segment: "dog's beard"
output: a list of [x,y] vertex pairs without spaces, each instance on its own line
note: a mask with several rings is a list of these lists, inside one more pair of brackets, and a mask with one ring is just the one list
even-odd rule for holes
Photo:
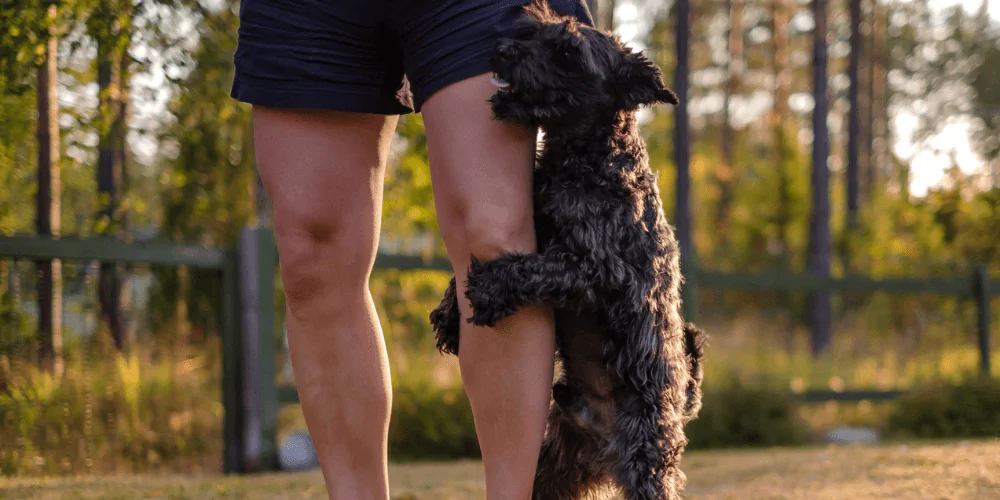
[[502,78],[496,73],[494,72],[491,77],[491,83],[496,86],[501,90],[505,90],[510,88],[511,84]]

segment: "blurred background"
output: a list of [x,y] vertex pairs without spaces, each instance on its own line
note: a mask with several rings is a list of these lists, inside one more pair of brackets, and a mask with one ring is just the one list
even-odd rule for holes
[[[688,269],[769,277],[773,273],[839,277],[968,279],[972,290],[976,271],[1000,275],[1000,4],[994,0],[603,0],[591,2],[597,23],[657,60],[669,85],[685,94],[684,106],[643,110],[640,117],[668,217],[683,238]],[[250,107],[229,98],[238,26],[237,0],[4,0],[0,13],[0,236],[99,237],[230,249],[244,227],[269,227],[268,204],[255,173]],[[10,255],[0,261],[0,472],[6,476],[222,471],[223,413],[220,283],[216,272],[183,266],[118,265],[70,260],[42,262]],[[823,442],[831,429],[861,426],[889,439],[1000,436],[1000,390],[995,379],[982,379],[981,322],[999,333],[998,299],[981,301],[945,294],[776,290],[701,286],[687,290],[689,306],[710,336],[703,416],[690,425],[691,448],[791,445]],[[389,347],[394,389],[389,458],[395,461],[477,457],[475,431],[455,359],[437,354],[426,315],[437,304],[450,276],[446,271],[379,268],[370,282]],[[410,114],[399,121],[386,180],[381,253],[444,257],[435,219],[422,120]],[[911,390],[900,399],[808,402],[795,395],[814,389],[836,393],[852,389]],[[291,383],[283,339],[283,297],[279,280],[273,314],[277,382]],[[283,405],[276,416],[281,440],[305,428],[298,405]]]

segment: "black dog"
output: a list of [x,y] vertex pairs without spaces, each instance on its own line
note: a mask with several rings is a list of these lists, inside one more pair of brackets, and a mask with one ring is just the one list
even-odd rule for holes
[[[637,130],[635,112],[639,106],[661,102],[677,104],[676,96],[664,86],[657,66],[608,35],[552,12],[542,0],[529,5],[515,38],[499,43],[492,64],[500,91],[491,98],[495,118],[540,128],[546,133],[534,176],[535,222],[539,252],[534,254],[507,254],[485,262],[473,259],[466,293],[473,307],[472,324],[492,326],[522,306],[543,302],[555,307],[557,346],[564,372],[553,390],[554,399],[534,485],[534,499],[555,500],[591,497],[617,486],[628,499],[676,499],[686,480],[678,465],[687,441],[683,426],[700,410],[703,336],[693,325],[684,325],[679,313],[681,277],[677,242],[664,217],[654,172],[649,167],[645,145]],[[430,315],[440,351],[459,353],[459,315],[454,277],[441,304]]]

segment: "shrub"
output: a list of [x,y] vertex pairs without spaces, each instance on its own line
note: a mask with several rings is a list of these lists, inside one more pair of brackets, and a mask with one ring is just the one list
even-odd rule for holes
[[697,419],[687,425],[687,434],[692,448],[750,447],[796,445],[806,442],[808,438],[805,422],[797,415],[795,405],[787,390],[767,383],[750,385],[733,376],[729,381],[716,386],[706,386],[704,390],[703,406]]
[[480,453],[470,404],[461,386],[444,388],[425,381],[410,382],[393,387],[393,404],[389,435],[389,451],[391,460],[478,458]]
[[221,452],[221,396],[217,360],[204,355],[173,362],[166,360],[154,361],[143,355],[124,356],[117,353],[107,356],[86,353],[81,356],[67,359],[65,376],[58,377],[30,365],[20,365],[8,373],[7,385],[0,390],[0,475],[43,475],[85,473],[92,474],[142,472],[162,469],[196,471],[215,468]]
[[1000,380],[995,378],[973,377],[960,382],[941,383],[919,387],[901,396],[886,424],[886,434],[898,438],[947,438],[1000,436]]

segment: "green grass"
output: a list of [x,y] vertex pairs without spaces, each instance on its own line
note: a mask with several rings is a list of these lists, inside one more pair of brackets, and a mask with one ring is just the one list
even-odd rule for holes
[[[847,446],[735,451],[690,452],[685,456],[683,468],[689,479],[686,497],[700,499],[961,499],[1000,498],[1000,440],[912,444],[890,444],[868,447]],[[282,473],[240,477],[153,475],[108,477],[0,479],[0,496],[6,499],[249,499],[325,499],[325,491],[320,474],[314,472]],[[472,461],[395,465],[390,468],[392,500],[477,500],[485,498],[480,462]]]

